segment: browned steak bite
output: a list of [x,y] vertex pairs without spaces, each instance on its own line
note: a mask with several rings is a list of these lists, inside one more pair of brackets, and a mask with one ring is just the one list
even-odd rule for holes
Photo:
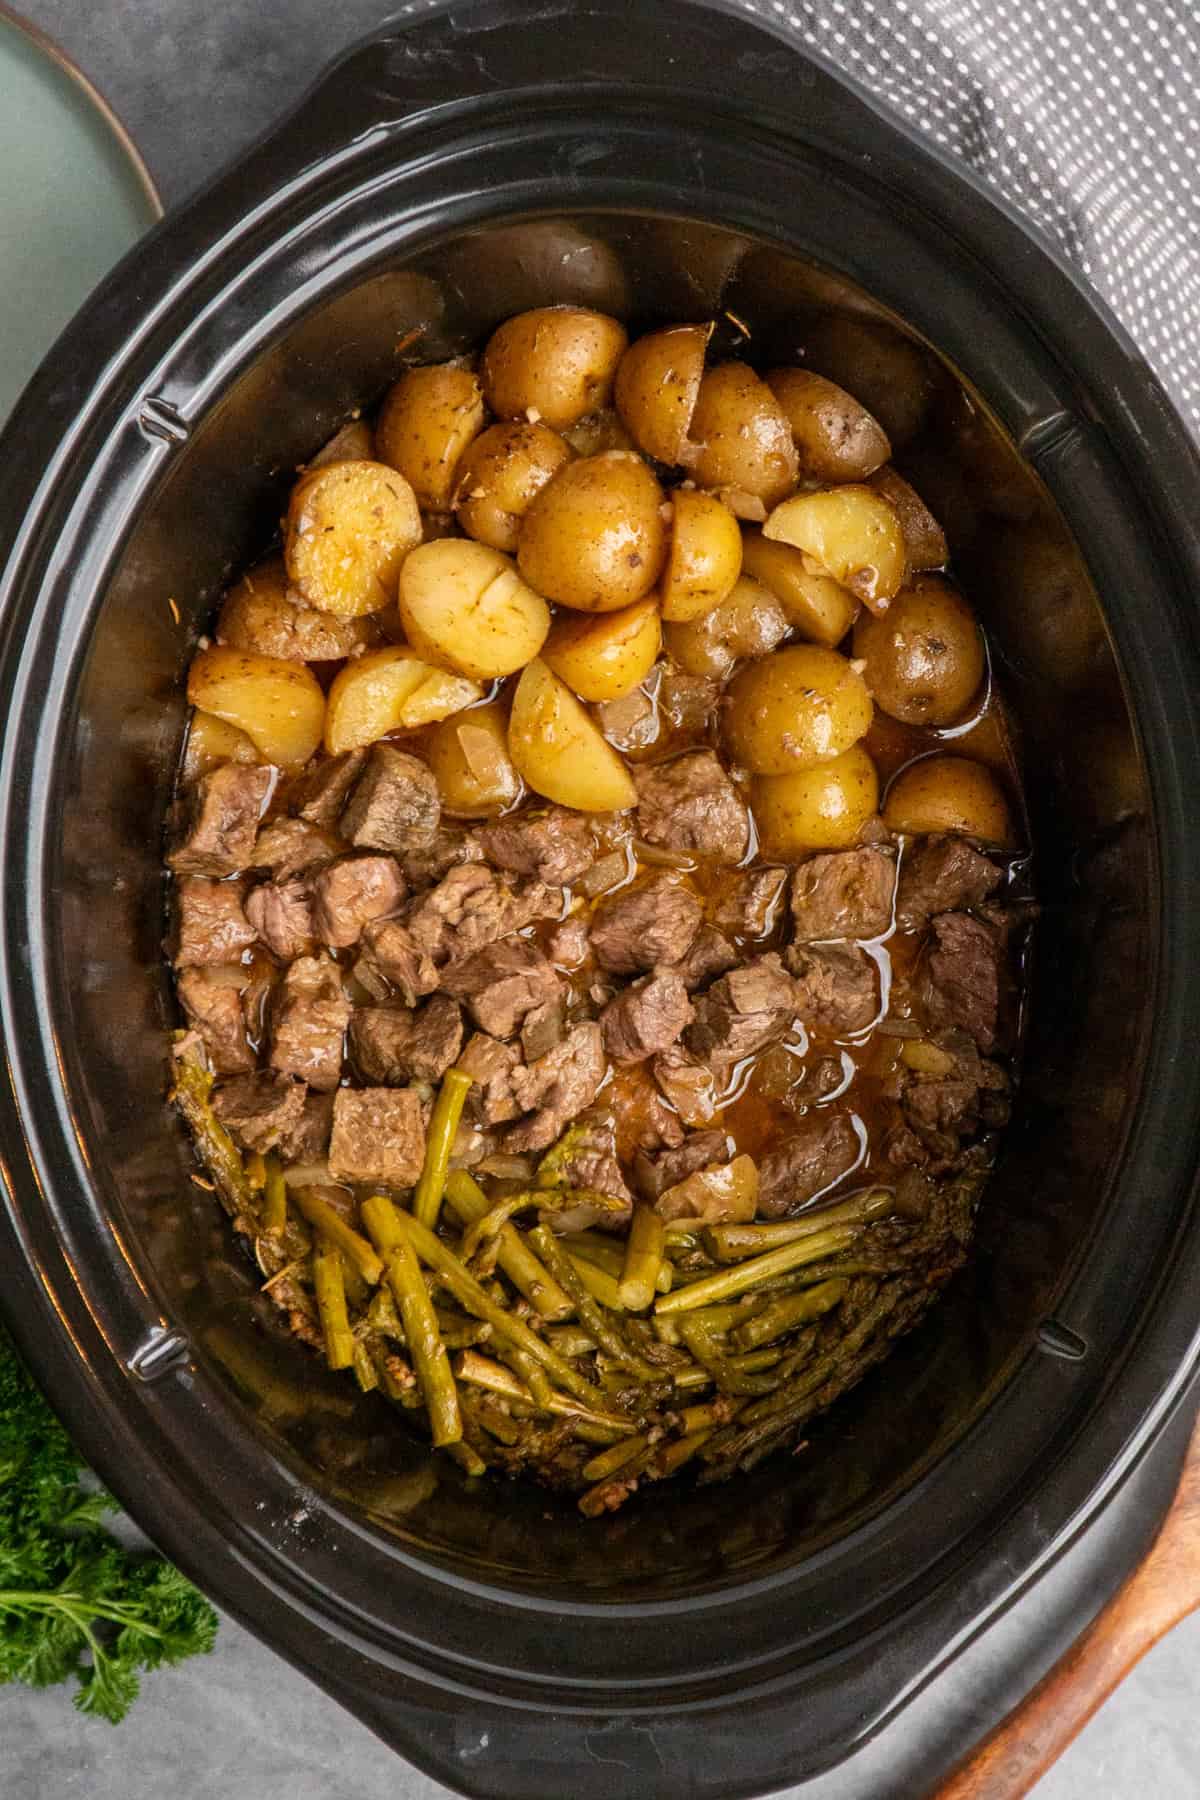
[[194,877],[182,877],[177,884],[178,926],[178,946],[175,959],[177,968],[238,962],[243,952],[257,942],[257,934],[244,913],[245,886],[240,883],[220,882]]
[[321,1092],[336,1088],[341,1077],[344,1037],[352,1009],[344,993],[338,966],[326,957],[299,958],[287,970],[272,999],[270,1009],[271,1067],[285,1074],[296,1075]]
[[378,984],[374,977],[381,975],[385,983],[397,989],[407,1006],[414,1006],[419,998],[434,992],[438,985],[438,971],[431,957],[418,946],[408,926],[398,919],[389,919],[367,925],[363,937],[364,950],[354,970],[359,979],[372,992],[378,991]]
[[553,1187],[586,1190],[621,1202],[615,1210],[585,1202],[545,1214],[548,1222],[557,1233],[568,1234],[598,1225],[612,1228],[626,1224],[632,1211],[632,1197],[625,1182],[617,1154],[615,1119],[610,1109],[600,1104],[586,1110],[565,1132],[560,1142],[551,1149],[539,1169],[539,1184],[549,1182]]
[[658,692],[658,709],[676,729],[688,733],[703,732],[715,716],[723,691],[722,682],[714,677],[690,674],[668,661],[663,665]]
[[399,855],[408,850],[430,849],[436,839],[440,817],[440,798],[436,781],[429,767],[419,759],[388,744],[376,742],[342,812],[338,829],[345,839],[359,847],[383,850]]
[[717,1084],[712,1070],[707,1063],[694,1061],[678,1046],[673,1046],[654,1060],[653,1075],[658,1086],[685,1125],[695,1127],[707,1125],[712,1119],[717,1107]]
[[220,969],[187,969],[178,974],[177,985],[179,999],[190,1022],[199,1032],[213,1070],[218,1074],[233,1074],[253,1069],[257,1061],[247,1039],[241,988],[245,982],[245,971],[236,966]]
[[281,818],[270,823],[259,832],[252,859],[253,867],[269,869],[277,881],[283,881],[330,860],[341,852],[342,846],[333,835],[301,819]]
[[367,854],[341,857],[321,870],[312,880],[315,925],[319,937],[332,948],[346,948],[358,942],[366,926],[397,911],[406,894],[406,884],[398,864],[392,856]]
[[303,777],[292,799],[291,811],[301,819],[324,829],[335,830],[343,807],[365,763],[367,753],[363,750],[354,750],[321,762],[312,772]]
[[327,1154],[332,1124],[334,1096],[330,1093],[310,1094],[305,1099],[303,1112],[297,1124],[281,1137],[278,1147],[281,1156],[287,1164],[308,1164],[324,1160]]
[[767,1218],[779,1218],[798,1211],[849,1173],[861,1159],[861,1144],[851,1119],[843,1113],[817,1110],[800,1120],[784,1143],[760,1159],[758,1211]]
[[514,1035],[529,1012],[559,998],[563,984],[550,963],[535,945],[520,937],[509,937],[487,946],[442,970],[441,987],[464,1002],[478,1028],[500,1039]]
[[794,945],[787,953],[787,965],[794,978],[797,1011],[810,1032],[820,1036],[839,1038],[860,1033],[873,1025],[879,1013],[879,990],[878,971],[875,962],[857,945],[831,943],[818,946]]
[[460,1008],[449,996],[437,994],[418,1011],[396,1006],[357,1007],[350,1021],[350,1049],[355,1063],[367,1081],[376,1085],[395,1086],[414,1080],[436,1081],[452,1065],[462,1044],[463,1030]]
[[581,875],[596,859],[596,846],[589,821],[582,815],[557,806],[497,821],[480,828],[478,835],[485,854],[497,867],[553,885],[567,885]]
[[745,853],[749,842],[749,817],[745,806],[719,759],[711,750],[695,750],[650,767],[636,766],[631,770],[638,793],[637,826],[640,836],[651,844],[728,863],[737,863]]
[[675,964],[687,951],[701,922],[702,904],[689,889],[667,875],[659,875],[642,887],[624,890],[596,905],[590,932],[593,952],[601,966],[610,972],[626,974],[654,968],[657,964]]
[[590,1021],[576,1025],[556,1047],[530,1067],[518,1066],[512,1072],[513,1091],[522,1111],[532,1115],[511,1126],[504,1139],[504,1149],[517,1153],[548,1148],[561,1134],[566,1125],[592,1102],[607,1072],[599,1024]]
[[466,864],[452,869],[437,886],[426,893],[410,911],[406,920],[416,946],[438,964],[463,959],[486,946],[519,930],[537,918],[552,918],[561,910],[562,892],[533,881],[514,889],[481,864]]
[[926,1018],[933,1029],[960,1027],[969,1032],[982,1050],[989,1051],[995,1044],[999,1004],[1002,950],[997,931],[965,913],[947,913],[932,919],[929,940],[922,955],[919,989]]
[[250,1153],[265,1153],[278,1147],[297,1129],[304,1114],[306,1091],[304,1084],[281,1075],[264,1071],[237,1076],[215,1087],[212,1096],[213,1112],[241,1148]]
[[1002,873],[990,860],[962,838],[951,836],[931,836],[908,843],[902,853],[897,896],[897,921],[907,929],[920,929],[933,914],[977,908],[1001,885]]
[[399,858],[405,874],[414,890],[426,888],[441,880],[451,869],[465,863],[483,861],[483,852],[474,834],[460,825],[443,821],[439,826],[432,843],[428,847],[406,849]]
[[685,1046],[692,1057],[721,1072],[786,1035],[797,1014],[795,987],[777,955],[772,952],[738,967],[719,979],[695,1001],[695,1020],[685,1034]]
[[715,927],[706,924],[701,926],[684,956],[674,966],[690,992],[705,986],[716,977],[725,973],[736,966],[739,960],[737,952],[729,941]]
[[569,970],[577,969],[588,957],[590,946],[590,937],[587,922],[581,915],[571,915],[555,928],[548,941],[547,952],[551,961],[559,967]]
[[889,1139],[886,1155],[895,1166],[914,1164],[938,1171],[955,1166],[965,1142],[982,1131],[997,1129],[1007,1121],[1010,1109],[1010,1081],[1002,1067],[981,1057],[972,1039],[963,1031],[949,1031],[934,1039],[906,1043],[892,1092],[899,1097],[904,1123]]
[[279,773],[272,766],[229,763],[218,766],[185,791],[180,801],[184,817],[179,841],[166,860],[177,873],[217,877],[235,873],[251,864],[260,820]]
[[884,849],[865,848],[814,856],[794,870],[791,901],[795,938],[801,942],[843,939],[872,939],[890,930],[896,874],[894,860]]
[[534,1007],[526,1014],[520,1029],[522,1053],[526,1063],[534,1061],[554,1048],[562,1039],[566,1031],[564,998],[561,994]]
[[282,961],[290,961],[298,956],[311,954],[317,945],[312,902],[307,883],[303,879],[293,878],[283,883],[267,882],[252,889],[245,903],[246,916],[272,953]]
[[694,1015],[684,982],[674,968],[661,968],[638,985],[626,988],[604,1008],[601,1018],[605,1052],[617,1064],[635,1063],[665,1050],[675,1043]]
[[420,1097],[414,1089],[376,1088],[361,1089],[340,1088],[334,1096],[329,1162],[331,1178],[356,1183],[378,1183],[388,1187],[409,1188],[415,1185],[421,1173],[425,1150],[425,1128]]
[[778,866],[742,870],[730,881],[711,910],[711,922],[722,931],[744,939],[761,939],[770,935],[778,920],[789,871]]
[[708,1130],[690,1133],[679,1146],[666,1150],[654,1157],[642,1149],[636,1153],[634,1161],[634,1180],[640,1194],[648,1200],[654,1200],[699,1170],[712,1165],[728,1161],[730,1157],[730,1141],[726,1133],[720,1130]]
[[478,1032],[471,1036],[458,1057],[458,1067],[471,1075],[474,1084],[467,1095],[466,1110],[487,1127],[515,1119],[521,1110],[513,1090],[512,1079],[514,1071],[521,1066],[520,1054],[514,1046]]

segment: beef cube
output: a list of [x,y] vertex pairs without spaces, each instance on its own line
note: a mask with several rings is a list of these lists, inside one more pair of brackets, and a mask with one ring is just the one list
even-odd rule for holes
[[520,937],[510,937],[489,945],[462,960],[448,965],[441,973],[441,987],[462,1001],[480,1029],[497,1038],[508,1038],[518,1030],[527,1013],[559,998],[563,986],[553,967],[535,945]]
[[700,928],[684,956],[674,966],[690,992],[708,985],[712,980],[735,967],[738,962],[738,954],[730,942],[714,926],[703,924]]
[[742,870],[728,882],[710,911],[711,922],[722,932],[744,939],[763,939],[770,935],[778,922],[783,894],[788,878],[788,870],[776,866]]
[[715,1164],[725,1163],[731,1158],[730,1141],[726,1133],[720,1130],[707,1130],[688,1134],[679,1146],[653,1156],[643,1150],[636,1152],[634,1162],[634,1179],[639,1192],[647,1200],[653,1201],[697,1171]]
[[467,1096],[466,1110],[488,1127],[515,1119],[521,1110],[514,1095],[512,1081],[514,1072],[522,1063],[516,1047],[479,1032],[473,1034],[458,1057],[457,1066],[472,1077],[473,1085]]
[[283,883],[267,882],[252,889],[245,903],[245,914],[274,956],[287,963],[299,956],[311,955],[317,945],[311,897],[305,880],[294,878]]
[[693,1061],[676,1045],[655,1059],[653,1070],[654,1079],[663,1094],[685,1125],[695,1127],[708,1125],[717,1110],[718,1096],[717,1083],[712,1070],[706,1063]]
[[638,795],[637,826],[639,834],[648,843],[726,863],[737,863],[745,853],[749,842],[749,816],[740,795],[714,752],[696,749],[664,763],[633,768],[632,773]]
[[245,887],[242,883],[221,882],[186,875],[177,882],[178,924],[178,948],[174,959],[177,968],[234,963],[257,941],[257,935],[244,912]]
[[658,707],[660,713],[674,729],[686,735],[703,733],[716,716],[723,689],[722,683],[715,677],[689,674],[668,661],[662,668],[658,692]]
[[438,971],[431,957],[417,945],[408,926],[397,918],[367,925],[363,938],[364,950],[355,969],[356,977],[372,992],[378,992],[378,982],[371,977],[382,975],[384,982],[399,992],[406,1005],[414,1007],[418,999],[435,991],[438,985]]
[[936,1169],[951,1169],[961,1157],[963,1143],[982,1130],[994,1130],[1006,1122],[1009,1110],[1009,1079],[1000,1066],[981,1057],[972,1039],[965,1032],[951,1031],[934,1040],[909,1041],[903,1048],[898,1088],[904,1122],[928,1154],[924,1159],[911,1156],[904,1160],[926,1162]]
[[273,790],[279,772],[271,766],[226,763],[201,777],[183,796],[182,808],[184,819],[179,841],[166,860],[177,873],[213,877],[229,875],[250,866],[261,817]]
[[758,1211],[767,1218],[782,1218],[797,1212],[831,1188],[861,1163],[865,1148],[852,1119],[844,1113],[817,1110],[800,1119],[788,1138],[777,1148],[767,1153],[760,1161]]
[[436,781],[429,767],[419,759],[388,744],[378,742],[371,748],[367,762],[340,816],[339,831],[345,839],[359,847],[377,849],[399,855],[410,849],[430,849],[435,841],[440,820],[440,797]]
[[599,1224],[611,1228],[625,1224],[632,1213],[632,1197],[626,1185],[617,1153],[615,1117],[609,1108],[601,1106],[588,1109],[574,1122],[542,1160],[538,1172],[539,1185],[589,1190],[621,1202],[616,1209],[583,1203],[546,1214],[554,1232],[567,1235]]
[[856,945],[834,943],[817,946],[794,945],[787,953],[787,965],[794,979],[797,1011],[811,1033],[836,1039],[855,1035],[869,1029],[879,1016],[879,983],[877,966],[869,955]]
[[417,1012],[405,1007],[389,1006],[357,1007],[350,1021],[350,1048],[354,1061],[366,1080],[376,1085],[397,1086],[413,1080],[437,1081],[453,1063],[462,1045],[463,1031],[460,1009],[451,998],[438,994]]
[[484,854],[499,868],[558,886],[573,882],[592,864],[596,856],[596,846],[589,821],[582,815],[557,806],[500,820],[481,828],[478,835]]
[[692,1058],[709,1064],[720,1077],[736,1063],[784,1037],[797,1015],[795,987],[777,955],[771,952],[734,969],[715,982],[695,1003],[695,1021],[686,1032],[685,1045]]
[[642,887],[624,890],[596,906],[590,930],[592,950],[601,966],[610,972],[625,974],[652,969],[658,964],[673,964],[684,956],[696,934],[702,915],[702,906],[692,891],[667,875],[659,875]]
[[285,1164],[294,1165],[317,1163],[326,1160],[332,1124],[334,1097],[332,1093],[307,1095],[303,1111],[296,1125],[282,1136],[277,1148]]
[[[636,1149],[648,1153],[677,1148],[685,1141],[686,1130],[678,1114],[670,1107],[657,1087],[649,1084],[652,1079],[642,1067],[638,1071],[644,1078],[637,1090],[637,1114],[633,1136]],[[670,1057],[675,1052],[667,1051],[663,1056]]]
[[919,929],[934,915],[977,908],[994,893],[1002,881],[1002,872],[984,855],[959,836],[932,836],[915,840],[906,846],[901,859],[896,908],[898,923],[907,930]]
[[407,922],[417,947],[437,964],[458,961],[519,930],[537,918],[552,918],[561,911],[563,893],[537,882],[524,883],[518,890],[510,887],[483,865],[467,864],[454,868],[410,910]]
[[601,1018],[605,1051],[615,1064],[629,1064],[656,1055],[674,1044],[694,1015],[683,979],[670,967],[661,969],[640,984],[625,989],[604,1008]]
[[406,849],[399,859],[407,879],[415,891],[438,883],[454,868],[464,864],[483,861],[483,852],[474,834],[459,825],[443,822],[439,826],[432,843],[426,847]]
[[211,1106],[217,1118],[243,1150],[250,1153],[265,1153],[277,1148],[296,1130],[304,1113],[306,1090],[303,1083],[278,1074],[264,1071],[237,1076],[214,1087]]
[[504,1139],[504,1148],[515,1153],[545,1149],[555,1141],[570,1121],[591,1104],[607,1072],[600,1027],[592,1021],[577,1024],[555,1048],[529,1067],[517,1066],[512,1071],[513,1092],[522,1111],[531,1115],[509,1128]]
[[331,860],[341,852],[341,843],[329,833],[301,819],[280,818],[261,829],[256,840],[252,862],[254,868],[267,868],[276,879],[281,882]]
[[318,873],[311,883],[317,934],[332,948],[346,948],[358,942],[366,926],[397,911],[407,892],[403,875],[395,859],[387,855],[359,855],[339,858]]
[[255,1069],[256,1057],[248,1041],[241,989],[245,982],[245,971],[235,967],[223,969],[194,968],[181,971],[177,981],[177,991],[182,1006],[190,1022],[199,1033],[212,1068],[218,1075],[239,1073]]
[[552,933],[547,944],[547,953],[551,962],[563,970],[577,970],[587,958],[590,948],[590,937],[587,922],[581,915],[572,915],[561,922]]
[[552,1050],[562,1039],[565,1033],[565,1011],[562,997],[558,996],[533,1008],[527,1013],[520,1030],[522,1052],[525,1062],[530,1063]]
[[999,1005],[1002,950],[995,929],[964,913],[948,912],[932,919],[929,940],[923,953],[919,990],[926,1019],[934,1030],[959,1027],[967,1031],[985,1053],[995,1045]]
[[270,1006],[271,1068],[298,1077],[320,1092],[336,1088],[341,1077],[344,1037],[352,1009],[343,991],[339,967],[329,958],[304,956],[289,966]]
[[801,942],[846,939],[873,939],[891,929],[896,863],[886,851],[869,847],[814,856],[793,871],[791,901],[795,938]]
[[293,798],[291,809],[300,819],[326,830],[336,831],[343,807],[362,770],[366,757],[365,750],[354,750],[323,761],[309,774],[303,778]]
[[329,1162],[331,1178],[352,1183],[377,1183],[386,1187],[412,1188],[421,1174],[425,1152],[425,1127],[420,1096],[414,1089],[375,1088],[360,1089],[340,1088],[334,1096]]
[[654,699],[641,686],[616,699],[595,705],[595,716],[602,733],[613,746],[624,753],[651,747],[659,734],[659,722]]

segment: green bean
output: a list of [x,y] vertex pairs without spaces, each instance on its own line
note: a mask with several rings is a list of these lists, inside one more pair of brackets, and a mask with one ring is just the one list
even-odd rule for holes
[[374,1391],[380,1384],[380,1373],[375,1362],[365,1344],[356,1340],[353,1346],[353,1369],[360,1388],[363,1392]]
[[382,1197],[373,1197],[362,1204],[362,1217],[377,1247],[386,1259],[386,1275],[399,1308],[410,1355],[429,1416],[434,1446],[446,1446],[461,1439],[462,1427],[453,1375],[427,1287],[423,1279],[414,1248],[406,1233],[410,1222]]
[[[569,1320],[574,1310],[569,1298],[552,1279],[514,1226],[508,1224],[501,1230],[497,1264],[513,1284],[543,1318],[554,1321]],[[489,1200],[467,1171],[451,1169],[447,1176],[444,1199],[462,1223],[470,1225],[489,1211]]]
[[694,1315],[708,1328],[719,1333],[731,1331],[744,1324],[762,1309],[756,1295],[748,1301],[732,1302],[695,1309]]
[[617,1277],[583,1256],[568,1251],[567,1259],[573,1268],[576,1276],[588,1295],[610,1311],[620,1313],[623,1309]]
[[234,1142],[214,1113],[210,1101],[213,1078],[211,1073],[192,1060],[187,1058],[176,1061],[172,1098],[183,1116],[194,1138],[202,1160],[212,1177],[219,1195],[232,1217],[245,1214],[253,1218],[256,1212],[255,1195]]
[[460,1440],[445,1445],[448,1452],[461,1467],[469,1478],[477,1478],[486,1474],[487,1464],[476,1448]]
[[628,1343],[615,1318],[609,1316],[597,1302],[586,1283],[602,1273],[593,1269],[585,1275],[584,1269],[576,1265],[547,1226],[539,1226],[530,1234],[534,1247],[552,1273],[574,1302],[579,1321],[595,1339],[598,1345],[642,1380],[656,1381],[660,1373]]
[[349,1226],[338,1212],[311,1189],[301,1187],[291,1190],[292,1200],[308,1223],[342,1252],[371,1286],[376,1286],[383,1276],[383,1261],[366,1238]]
[[590,1355],[596,1348],[595,1342],[583,1328],[576,1325],[565,1325],[548,1328],[544,1336],[554,1349],[567,1358],[574,1360]]
[[650,1208],[640,1205],[635,1207],[625,1245],[624,1260],[618,1291],[622,1304],[632,1312],[648,1310],[655,1298],[658,1278],[664,1259],[664,1232],[662,1219]]
[[779,1377],[767,1371],[752,1372],[737,1368],[722,1353],[712,1332],[692,1315],[686,1315],[680,1322],[681,1335],[696,1361],[710,1373],[715,1383],[723,1392],[746,1396],[770,1393],[779,1385]]
[[720,1262],[734,1261],[804,1239],[843,1225],[861,1225],[892,1214],[896,1207],[891,1190],[874,1190],[795,1219],[766,1223],[708,1225],[703,1232],[705,1247]]
[[711,1429],[702,1429],[660,1446],[653,1457],[648,1472],[653,1479],[663,1479],[673,1474],[696,1454],[712,1435]]
[[466,1097],[474,1080],[469,1074],[458,1068],[451,1068],[444,1074],[429,1126],[424,1162],[413,1198],[413,1215],[430,1229],[436,1224],[445,1188],[451,1151],[458,1129]]
[[783,1416],[796,1408],[835,1374],[840,1366],[850,1360],[899,1303],[902,1293],[897,1283],[881,1293],[863,1315],[856,1326],[842,1336],[829,1351],[810,1368],[768,1398],[753,1403],[742,1416],[745,1424],[750,1425],[777,1414]]
[[823,1258],[849,1246],[858,1235],[854,1227],[841,1227],[797,1241],[748,1259],[656,1299],[656,1313],[675,1313],[725,1301],[754,1288],[763,1280],[786,1273],[805,1263]]
[[587,1482],[602,1482],[647,1448],[649,1441],[645,1435],[639,1434],[627,1438],[590,1459],[583,1467],[582,1476]]
[[312,1261],[313,1282],[319,1316],[325,1341],[327,1364],[332,1369],[341,1369],[353,1365],[355,1342],[348,1318],[341,1257],[337,1248],[325,1243],[314,1254]]
[[562,1240],[569,1253],[576,1260],[585,1260],[619,1281],[623,1263],[623,1249],[619,1241],[590,1230],[562,1234]]
[[843,1279],[826,1281],[792,1296],[787,1296],[772,1302],[734,1332],[732,1341],[738,1350],[752,1350],[794,1330],[798,1326],[820,1317],[841,1302],[850,1284]]
[[273,1153],[265,1159],[264,1172],[263,1233],[281,1237],[286,1228],[287,1220],[287,1187],[278,1157]]
[[[459,1380],[471,1383],[504,1398],[526,1404],[533,1404],[533,1394],[508,1368],[473,1351],[463,1351],[455,1361],[455,1371]],[[630,1421],[604,1409],[583,1407],[574,1399],[551,1390],[545,1410],[556,1416],[578,1421],[624,1435],[632,1433],[633,1427]]]
[[549,1410],[552,1391],[548,1377],[541,1364],[524,1350],[508,1342],[497,1347],[496,1354],[510,1366],[519,1379],[523,1381],[536,1407],[541,1410]]

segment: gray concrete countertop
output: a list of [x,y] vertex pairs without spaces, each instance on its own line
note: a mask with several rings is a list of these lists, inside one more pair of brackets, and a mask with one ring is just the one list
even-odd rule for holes
[[[0,1691],[0,1796],[7,1800],[288,1800],[439,1800],[447,1791],[401,1762],[353,1719],[232,1622],[225,1621],[217,1651],[209,1658],[151,1678],[144,1698],[119,1731],[78,1717],[62,1692]],[[255,6],[208,0],[19,0],[28,18],[60,41],[109,99],[137,141],[168,206],[179,200],[289,108],[333,54],[401,8],[374,0],[263,0]],[[1152,1786],[1156,1800],[1195,1800],[1200,1790],[1200,1734],[1195,1727],[1200,1690],[1200,1620],[1191,1621],[1151,1654],[1037,1790],[1040,1800],[1125,1800]]]

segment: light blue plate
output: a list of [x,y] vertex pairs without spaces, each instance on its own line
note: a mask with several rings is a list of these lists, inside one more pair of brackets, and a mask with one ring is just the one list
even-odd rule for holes
[[9,12],[0,0],[0,424],[55,338],[99,280],[162,213],[157,193],[138,153],[107,105],[53,43]]

